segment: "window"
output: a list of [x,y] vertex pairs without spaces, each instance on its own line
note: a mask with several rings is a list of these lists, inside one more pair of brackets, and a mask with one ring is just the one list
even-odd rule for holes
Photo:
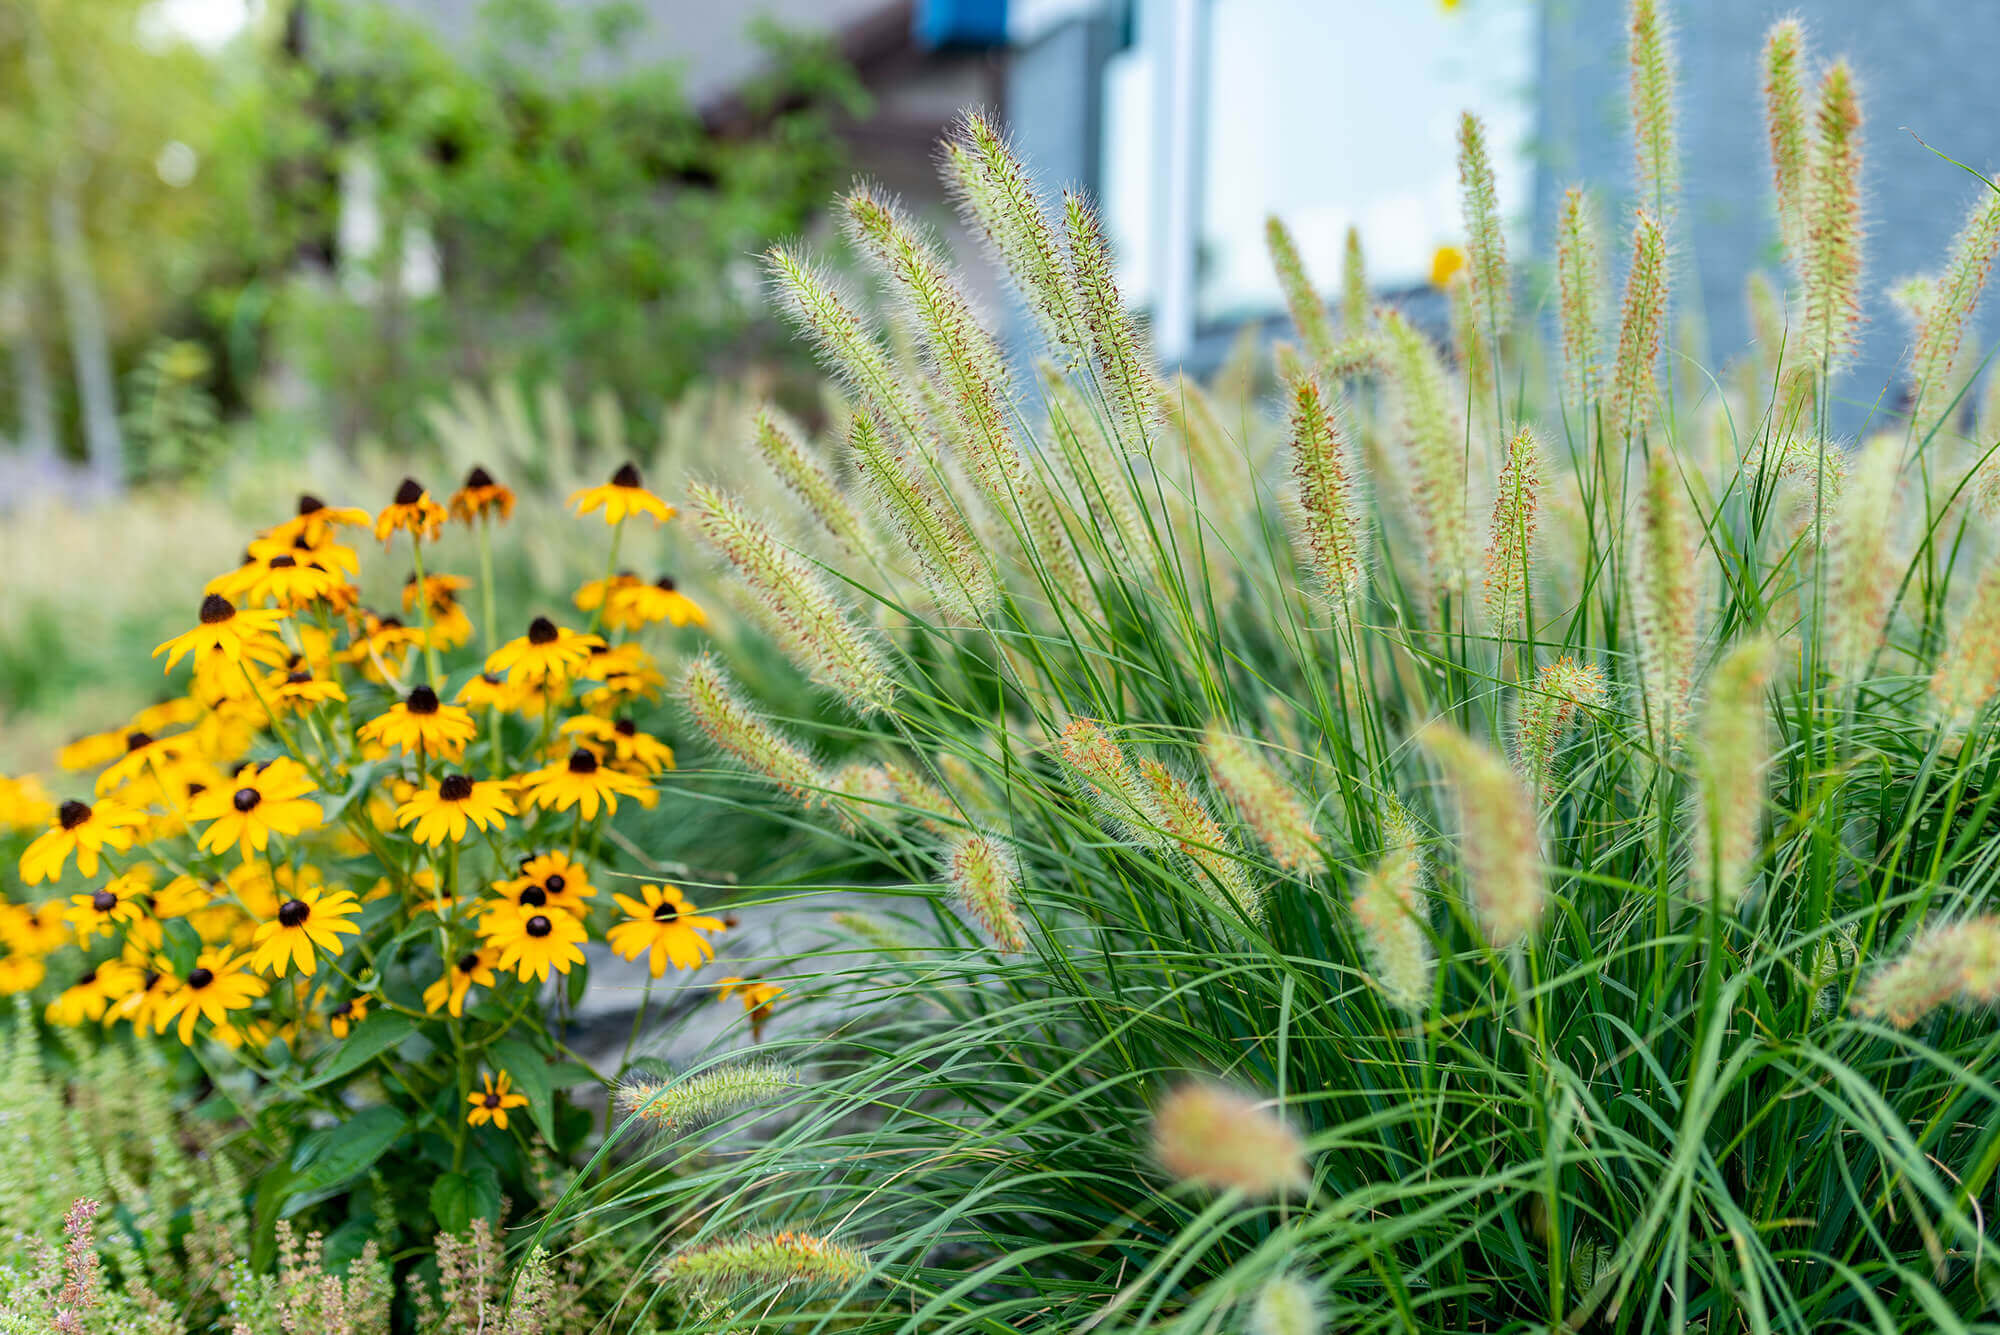
[[1159,350],[1170,359],[1184,356],[1198,331],[1269,314],[1282,305],[1263,244],[1264,218],[1275,212],[1290,225],[1309,270],[1324,288],[1337,283],[1347,227],[1358,226],[1377,290],[1393,290],[1425,282],[1437,246],[1460,238],[1455,139],[1459,112],[1472,109],[1486,121],[1503,215],[1520,217],[1530,204],[1536,3],[1532,0],[1132,0],[1128,44],[1104,70],[1103,193],[1129,296],[1151,308]]

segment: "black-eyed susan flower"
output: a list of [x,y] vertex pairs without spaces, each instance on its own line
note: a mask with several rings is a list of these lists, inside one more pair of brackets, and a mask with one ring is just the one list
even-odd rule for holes
[[235,844],[245,859],[266,848],[272,835],[296,835],[322,823],[322,807],[308,796],[317,788],[301,764],[283,755],[260,766],[247,767],[230,781],[234,786],[206,790],[189,803],[188,820],[209,822],[198,843],[205,852],[219,853]]
[[108,763],[124,753],[125,729],[115,729],[77,737],[57,750],[56,761],[61,768],[68,771],[79,771],[97,768]]
[[[430,642],[441,650],[454,649],[468,642],[473,634],[472,622],[457,598],[458,592],[471,586],[469,580],[454,574],[429,575],[423,580],[425,614],[428,618]],[[402,594],[404,615],[415,615],[418,608],[418,580],[413,572],[406,580]]]
[[451,517],[470,524],[480,517],[493,516],[503,521],[511,517],[515,503],[515,495],[509,488],[496,482],[484,467],[475,466],[468,473],[461,487],[448,498],[448,509]]
[[176,696],[158,702],[142,709],[133,716],[127,731],[139,731],[157,734],[171,729],[187,727],[197,721],[204,709],[197,701],[185,696]]
[[601,760],[625,772],[640,776],[649,776],[675,767],[674,751],[667,744],[639,730],[631,718],[609,719],[594,715],[579,715],[565,721],[559,730],[597,751]]
[[296,565],[314,564],[326,571],[345,576],[358,576],[360,572],[359,556],[355,549],[334,540],[329,533],[316,540],[301,534],[286,534],[274,531],[252,541],[246,551],[244,565],[212,582],[205,592],[219,592],[231,597],[237,596],[234,591],[254,585],[259,564],[267,567],[279,557],[289,556]]
[[367,996],[356,996],[337,1003],[327,1011],[328,1028],[335,1038],[345,1039],[351,1031],[352,1027],[362,1022],[368,1014],[369,1005]]
[[26,847],[19,861],[19,874],[26,885],[59,879],[65,862],[74,851],[78,873],[89,878],[98,874],[101,849],[122,852],[131,848],[136,838],[135,828],[144,824],[145,814],[114,799],[103,799],[93,805],[73,800],[63,802],[56,810],[55,823]]
[[344,947],[338,937],[360,932],[353,920],[362,911],[358,900],[347,890],[326,891],[316,886],[300,886],[293,896],[280,904],[274,916],[257,927],[253,936],[254,952],[249,964],[259,971],[280,974],[295,966],[299,973],[309,976],[316,972],[319,950],[338,957]]
[[273,666],[284,663],[290,654],[275,633],[285,614],[270,609],[239,609],[225,597],[209,593],[201,603],[197,627],[158,646],[152,656],[168,655],[165,671],[171,671],[181,658],[192,652],[199,667],[204,661],[240,663],[247,661]]
[[551,906],[535,908],[502,901],[492,906],[480,920],[479,931],[486,945],[498,950],[497,968],[513,969],[520,980],[546,981],[551,969],[566,975],[572,966],[584,960],[580,947],[588,938],[582,922],[572,914]]
[[484,664],[486,672],[505,674],[509,680],[536,683],[560,682],[572,676],[590,658],[592,639],[558,626],[548,618],[538,616],[531,622],[526,634],[502,645],[489,656]]
[[140,989],[143,976],[138,967],[115,957],[90,968],[54,998],[46,1008],[45,1015],[49,1022],[56,1025],[71,1026],[104,1020],[114,1003]]
[[502,827],[505,816],[515,814],[516,808],[499,781],[476,781],[459,772],[442,776],[434,787],[419,790],[396,809],[398,826],[411,827],[411,835],[420,843],[434,847],[447,842],[462,842],[470,825],[487,831]]
[[367,528],[372,520],[366,511],[355,507],[330,507],[314,494],[306,493],[299,496],[295,516],[277,525],[267,533],[267,537],[288,542],[302,538],[310,545],[316,546],[326,541],[341,526]]
[[608,812],[615,813],[619,794],[631,796],[643,802],[655,796],[647,782],[601,765],[595,753],[579,747],[569,757],[523,775],[518,779],[525,805],[560,811],[576,808],[581,818],[586,821],[596,819],[600,805]]
[[588,654],[584,664],[577,674],[581,679],[601,681],[612,677],[640,672],[655,665],[653,657],[644,647],[633,641],[613,646],[601,637],[586,637]]
[[147,1031],[164,1032],[167,1023],[163,1019],[169,1000],[180,985],[180,980],[157,957],[129,953],[123,958],[141,972],[139,986],[112,1001],[105,1015],[106,1023],[122,1020],[131,1022],[135,1034]]
[[580,701],[584,707],[594,713],[609,714],[641,700],[657,700],[666,686],[665,676],[655,667],[648,666],[642,669],[608,675],[601,684],[585,692]]
[[306,711],[324,703],[345,701],[347,697],[339,683],[329,678],[315,675],[302,655],[293,655],[288,667],[272,676],[264,688],[267,698],[283,705],[292,711]]
[[423,646],[424,638],[421,629],[407,625],[398,617],[383,617],[364,611],[362,615],[362,634],[350,640],[348,648],[340,655],[343,661],[359,665],[367,678],[378,682],[400,674],[411,653]]
[[503,673],[483,672],[473,676],[462,685],[456,700],[469,709],[496,708],[509,711],[517,709],[529,689],[525,683],[510,683]]
[[715,955],[704,933],[720,932],[724,926],[720,919],[701,914],[680,889],[668,884],[643,885],[637,898],[615,893],[613,899],[626,918],[609,929],[605,939],[615,954],[632,961],[650,953],[649,966],[653,977],[662,977],[670,963],[675,969],[695,968]]
[[382,715],[362,725],[356,734],[361,741],[445,761],[457,761],[477,733],[477,726],[468,710],[461,706],[441,703],[435,691],[427,685],[419,685]]
[[15,953],[9,953],[0,957],[0,995],[13,995],[31,992],[40,986],[47,976],[46,964],[41,958]]
[[500,1130],[506,1130],[509,1123],[508,1109],[525,1106],[529,1101],[526,1097],[511,1090],[509,1074],[502,1069],[496,1080],[493,1074],[487,1072],[483,1077],[483,1089],[469,1093],[467,1097],[471,1106],[467,1114],[467,1122],[476,1127],[490,1122]]
[[494,891],[519,904],[552,905],[581,916],[587,911],[587,901],[597,896],[597,889],[589,880],[587,870],[582,863],[560,852],[552,852],[522,858],[517,878],[496,882]]
[[601,508],[606,524],[616,526],[630,515],[647,514],[662,524],[673,518],[677,511],[659,497],[644,488],[639,471],[635,465],[629,462],[620,466],[606,484],[578,491],[571,496],[570,503],[581,517]]
[[316,559],[298,557],[288,552],[273,556],[253,567],[251,577],[241,585],[241,597],[250,602],[268,602],[289,613],[301,610],[318,600],[329,597],[346,583],[344,577]]
[[[87,949],[98,934],[117,935],[121,930],[148,921],[152,886],[150,873],[143,868],[135,868],[112,878],[95,890],[72,895],[66,916],[80,946]],[[158,934],[156,929],[148,944],[158,945]]]
[[56,805],[38,778],[30,774],[16,778],[0,775],[0,831],[23,831],[37,829],[55,820]]
[[465,952],[454,959],[439,978],[425,989],[423,1002],[427,1011],[434,1013],[442,1009],[455,1017],[462,1016],[469,991],[473,986],[492,987],[496,981],[494,966],[501,953],[494,947],[485,947]]
[[640,586],[641,581],[634,572],[627,570],[617,572],[604,578],[587,581],[579,587],[573,597],[574,604],[580,611],[591,612],[602,610],[601,624],[612,630],[637,630],[645,623],[626,621],[625,615],[615,604],[616,595],[626,590]]
[[399,486],[390,505],[382,510],[375,520],[375,535],[386,547],[398,531],[410,533],[415,541],[433,540],[440,534],[446,518],[446,511],[435,502],[418,482],[406,477]]
[[752,1026],[753,1039],[760,1040],[764,1026],[769,1019],[777,1001],[784,995],[784,989],[778,984],[760,980],[749,980],[731,976],[718,981],[718,1000],[725,1003],[733,997],[739,1001],[746,1013]]
[[184,736],[157,737],[142,731],[126,733],[126,754],[110,765],[97,777],[96,790],[100,796],[131,782],[149,771],[163,771],[188,753],[192,741]]
[[0,902],[0,943],[15,953],[37,957],[47,956],[69,940],[70,930],[65,905],[59,900],[52,899],[36,906]]
[[267,983],[247,971],[246,962],[227,947],[200,952],[190,973],[169,992],[153,1016],[154,1031],[162,1033],[175,1026],[182,1043],[192,1043],[196,1022],[204,1017],[218,1027],[229,1023],[230,1013],[245,1009],[267,992]]
[[614,595],[612,601],[613,607],[626,623],[650,624],[665,621],[678,628],[690,625],[705,627],[708,623],[707,613],[701,606],[678,589],[672,576],[662,575],[653,584],[637,584]]

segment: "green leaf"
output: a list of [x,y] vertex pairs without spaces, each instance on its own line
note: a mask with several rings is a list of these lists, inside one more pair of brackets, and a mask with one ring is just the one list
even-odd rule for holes
[[585,963],[574,967],[568,975],[566,981],[568,1001],[572,1010],[580,1004],[589,984],[589,965]]
[[364,761],[352,768],[348,788],[329,802],[323,802],[323,822],[330,825],[339,820],[346,808],[369,790],[374,775],[388,763],[384,760]]
[[331,1193],[371,1167],[406,1132],[407,1120],[400,1111],[379,1105],[362,1110],[340,1124],[312,1132],[301,1140],[293,1155],[290,1194],[279,1214],[286,1218]]
[[463,1234],[475,1219],[497,1219],[500,1210],[501,1196],[498,1177],[489,1164],[474,1164],[465,1172],[448,1172],[437,1179],[429,1195],[433,1216],[441,1232]]
[[379,1011],[354,1028],[335,1052],[332,1058],[318,1074],[300,1086],[302,1090],[315,1089],[349,1074],[400,1042],[416,1029],[417,1021],[399,1012]]
[[175,918],[162,922],[163,942],[162,951],[171,963],[176,976],[185,978],[193,969],[201,949],[201,939],[193,927],[184,919]]
[[592,1073],[582,1066],[568,1062],[550,1063],[545,1055],[524,1037],[511,1035],[492,1045],[488,1055],[493,1066],[508,1072],[515,1086],[529,1101],[529,1110],[545,1141],[552,1145],[556,1143],[556,1129],[553,1111],[555,1091],[594,1079]]

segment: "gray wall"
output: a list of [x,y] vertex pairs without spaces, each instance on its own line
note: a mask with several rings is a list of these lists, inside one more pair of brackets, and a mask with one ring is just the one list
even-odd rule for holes
[[[1692,293],[1684,276],[1676,305],[1695,298],[1706,326],[1709,366],[1729,361],[1748,340],[1742,281],[1752,266],[1782,273],[1775,237],[1759,69],[1763,35],[1773,21],[1793,12],[1803,16],[1816,62],[1847,54],[1859,77],[1864,121],[1864,181],[1869,229],[1864,286],[1867,315],[1859,357],[1835,391],[1850,402],[1840,417],[1846,429],[1859,429],[1878,394],[1892,407],[1901,391],[1896,364],[1907,348],[1908,328],[1883,294],[1897,279],[1939,268],[1962,219],[1983,186],[1922,148],[1901,126],[1976,169],[1989,170],[1995,157],[1992,81],[2000,63],[2000,5],[1930,0],[1682,0],[1672,4],[1681,77],[1680,118],[1684,187],[1680,210],[1681,262],[1695,271]],[[1547,0],[1542,47],[1541,150],[1534,236],[1545,251],[1563,187],[1577,180],[1630,190],[1632,163],[1627,117],[1624,4],[1613,0]]]

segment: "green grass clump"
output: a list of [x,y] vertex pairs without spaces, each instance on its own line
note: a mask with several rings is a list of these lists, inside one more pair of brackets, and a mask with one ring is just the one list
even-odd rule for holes
[[[1559,376],[1540,357],[1493,221],[1481,131],[1461,134],[1471,245],[1448,349],[1402,313],[1323,310],[1281,226],[1271,232],[1305,348],[1279,348],[1276,413],[1256,359],[1232,359],[1211,390],[1156,374],[1087,204],[1045,202],[989,123],[970,117],[944,159],[948,177],[1036,316],[1050,359],[1026,386],[979,328],[935,242],[878,193],[857,193],[845,210],[891,304],[886,328],[796,251],[773,252],[773,285],[840,385],[831,466],[764,449],[811,493],[716,545],[777,645],[847,716],[802,718],[756,704],[776,650],[704,656],[686,680],[715,768],[681,777],[718,806],[762,803],[848,841],[847,857],[766,872],[773,896],[873,885],[877,910],[828,913],[825,946],[781,961],[792,1017],[768,1046],[806,1081],[759,1140],[680,1139],[657,1175],[592,1203],[651,1214],[665,1283],[774,1230],[854,1247],[855,1270],[797,1288],[774,1266],[717,1267],[686,1295],[689,1328],[887,1331],[1997,1330],[2000,930],[1995,928],[1995,625],[1990,471],[1963,429],[1968,370],[1934,331],[1924,375],[1952,383],[1935,420],[1887,421],[1859,457],[1833,431],[1858,279],[1858,107],[1841,64],[1774,144],[1797,251],[1790,292],[1759,307],[1777,332],[1713,377],[1672,352],[1672,49],[1649,4],[1634,9],[1643,201],[1630,264],[1599,254],[1585,195],[1568,199],[1552,299],[1562,326]],[[743,512],[747,478],[702,493],[714,515]],[[1629,269],[1620,318],[1596,275]],[[1782,27],[1787,76],[1810,58]],[[673,1304],[635,1283],[633,1306]]]

